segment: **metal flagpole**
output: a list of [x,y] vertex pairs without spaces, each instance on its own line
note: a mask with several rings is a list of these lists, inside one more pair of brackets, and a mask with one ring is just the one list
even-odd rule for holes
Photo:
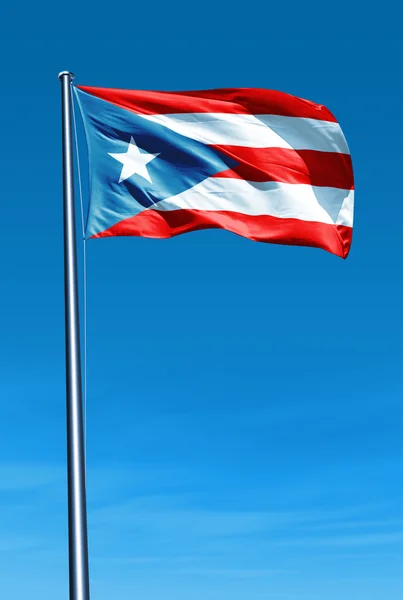
[[62,88],[62,119],[63,165],[64,227],[64,257],[65,303],[66,365],[66,375],[67,445],[68,495],[69,562],[70,600],[90,600],[89,584],[88,551],[86,502],[85,459],[83,420],[79,316],[77,270],[74,188],[74,174],[72,140],[72,105],[71,84],[74,78],[72,73],[64,71],[59,74]]

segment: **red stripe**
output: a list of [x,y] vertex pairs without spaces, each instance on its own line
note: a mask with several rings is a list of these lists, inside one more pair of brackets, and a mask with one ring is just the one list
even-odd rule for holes
[[336,122],[335,118],[329,110],[322,105],[278,91],[253,88],[235,88],[195,91],[170,92],[113,89],[96,87],[77,86],[83,91],[121,107],[142,114],[208,113],[257,114],[271,114],[285,116],[301,117]]
[[281,244],[318,247],[337,255],[346,258],[350,248],[352,236],[352,231],[350,227],[291,219],[278,218],[266,215],[253,216],[227,211],[209,211],[187,210],[166,211],[146,210],[137,215],[121,221],[105,231],[91,237],[96,238],[115,236],[136,236],[152,238],[169,238],[187,232],[201,229],[214,228],[225,229],[252,240]]
[[215,175],[217,177],[239,178],[254,182],[275,181],[296,184],[306,184],[352,190],[354,186],[352,163],[350,155],[338,153],[324,152],[309,150],[299,150],[275,148],[254,148],[224,145],[214,147],[238,162],[238,166]]

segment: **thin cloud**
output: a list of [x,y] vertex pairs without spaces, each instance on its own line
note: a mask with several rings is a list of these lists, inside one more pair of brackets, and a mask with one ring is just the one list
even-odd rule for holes
[[307,547],[344,547],[375,546],[391,544],[403,544],[403,531],[399,532],[383,533],[372,533],[346,536],[344,535],[330,537],[312,538],[308,537],[284,540],[278,540],[274,543],[278,546]]

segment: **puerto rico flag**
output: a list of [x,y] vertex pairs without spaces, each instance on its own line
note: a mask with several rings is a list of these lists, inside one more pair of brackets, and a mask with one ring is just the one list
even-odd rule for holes
[[83,118],[90,158],[90,203],[86,231],[87,239],[114,236],[140,236],[154,238],[166,238],[190,231],[208,228],[225,229],[252,240],[275,243],[319,247],[344,258],[348,256],[352,235],[354,190],[352,164],[345,137],[333,114],[324,106],[277,91],[243,88],[180,92],[135,91],[81,86],[74,88]]

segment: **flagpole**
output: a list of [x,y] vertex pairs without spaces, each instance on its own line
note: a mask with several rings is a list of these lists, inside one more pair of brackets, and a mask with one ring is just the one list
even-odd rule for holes
[[64,270],[65,292],[66,394],[67,437],[68,512],[69,550],[69,578],[70,600],[90,600],[89,586],[88,548],[86,502],[85,460],[82,395],[78,290],[74,192],[74,176],[72,130],[72,103],[71,86],[74,76],[71,72],[64,71],[59,74],[62,88],[62,119],[63,165],[64,227]]

